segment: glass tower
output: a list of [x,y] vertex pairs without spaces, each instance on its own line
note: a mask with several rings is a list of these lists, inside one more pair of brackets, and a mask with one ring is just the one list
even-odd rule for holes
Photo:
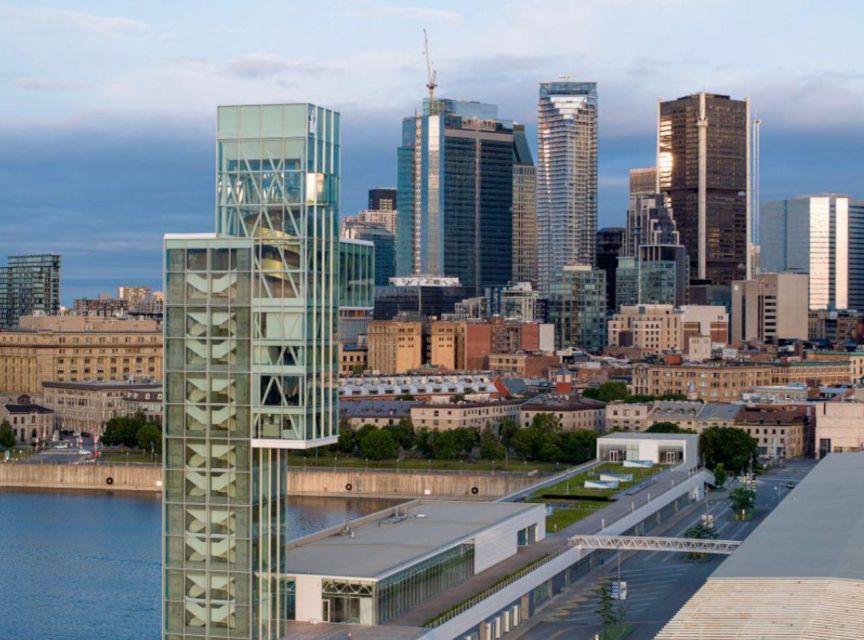
[[337,232],[340,164],[339,114],[310,104],[219,107],[217,120],[216,233],[165,236],[165,431],[163,637],[170,640],[215,638],[240,639],[280,637],[293,609],[293,580],[280,572],[286,532],[286,450],[333,444],[337,439],[336,332],[339,260]]
[[50,315],[58,315],[60,308],[60,272],[61,256],[52,254],[39,255],[10,256],[6,267],[0,267],[0,329],[10,329],[17,326],[20,317],[37,314]]
[[538,111],[538,158],[536,171],[537,189],[538,256],[539,287],[542,295],[548,295],[552,284],[562,272],[565,265],[594,264],[597,222],[597,89],[594,82],[557,81],[541,84]]
[[573,347],[595,351],[601,350],[606,344],[607,327],[606,322],[606,273],[601,269],[594,269],[588,265],[568,265],[553,283],[549,305],[549,321],[555,325],[555,333],[557,348]]
[[482,291],[486,286],[507,284],[512,276],[512,255],[502,248],[512,246],[512,228],[514,142],[512,122],[497,119],[497,106],[482,103],[436,99],[424,102],[423,113],[403,120],[403,139],[398,151],[398,202],[396,262],[397,276],[426,275],[458,277],[463,285],[474,291]]

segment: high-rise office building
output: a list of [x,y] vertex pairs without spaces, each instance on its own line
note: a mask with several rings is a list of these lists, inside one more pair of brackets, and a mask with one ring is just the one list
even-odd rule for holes
[[567,265],[553,284],[549,304],[549,320],[555,327],[556,347],[561,348],[572,347],[596,351],[605,347],[607,327],[605,271],[586,265]]
[[9,329],[18,326],[19,317],[33,315],[58,315],[60,308],[60,269],[61,259],[60,255],[47,254],[41,255],[9,256],[6,267],[0,267],[0,329]]
[[760,216],[761,268],[767,272],[789,271],[809,274],[809,309],[828,309],[864,308],[864,233],[864,202],[855,201],[846,196],[825,194],[762,203]]
[[538,257],[537,236],[536,181],[536,172],[523,125],[514,124],[514,148],[512,223],[513,240],[512,245],[512,281],[517,282],[527,282],[537,287],[537,261]]
[[654,194],[656,191],[657,172],[656,167],[650,167],[648,168],[640,168],[630,169],[629,174],[629,195],[631,198],[635,196]]
[[787,273],[761,273],[746,281],[736,281],[732,283],[732,299],[731,334],[733,342],[751,340],[774,343],[780,339],[794,339],[805,340],[809,337],[808,326],[808,278],[807,274]]
[[164,446],[163,638],[174,640],[182,638],[260,639],[283,637],[285,620],[292,615],[295,580],[282,574],[279,560],[287,538],[286,449],[307,449],[337,441],[336,346],[339,176],[340,172],[340,126],[338,113],[309,104],[219,107],[217,129],[216,234],[166,235]]
[[557,81],[540,84],[538,115],[537,206],[538,234],[538,277],[541,294],[548,295],[553,281],[560,275],[565,265],[594,265],[595,258],[597,215],[597,83],[585,82]]
[[403,119],[403,139],[398,154],[397,274],[456,277],[471,291],[482,291],[485,286],[506,284],[512,277],[512,223],[514,144],[512,122],[499,120],[496,105],[436,98],[424,101],[422,114]]
[[369,190],[368,199],[368,209],[374,211],[395,211],[398,209],[397,204],[397,190],[393,188],[374,188]]
[[627,214],[626,232],[623,255],[637,257],[639,247],[648,244],[667,244],[676,245],[680,243],[680,236],[670,210],[664,206],[664,200],[662,194],[654,193],[644,193],[630,196]]
[[727,96],[703,92],[669,101],[660,101],[658,111],[657,159],[658,187],[671,211],[691,263],[690,278],[723,285],[748,278],[750,253],[749,104],[748,100],[734,100]]
[[619,257],[622,253],[625,237],[625,229],[621,227],[609,227],[598,230],[597,234],[596,257],[597,268],[603,270],[606,275],[606,286],[607,310],[614,311],[616,307],[616,273]]

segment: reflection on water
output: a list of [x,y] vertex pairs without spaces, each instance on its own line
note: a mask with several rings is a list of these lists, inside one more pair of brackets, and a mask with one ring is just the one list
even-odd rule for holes
[[[0,599],[4,603],[0,621],[0,640],[101,640],[105,639],[152,640],[160,636],[161,601],[160,553],[161,501],[152,495],[69,492],[32,492],[20,490],[0,490]],[[395,501],[371,499],[326,497],[293,497],[289,499],[289,536],[299,537],[390,506]]]

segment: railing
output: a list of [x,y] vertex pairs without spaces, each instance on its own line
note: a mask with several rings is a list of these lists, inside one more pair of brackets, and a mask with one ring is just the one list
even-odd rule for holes
[[569,538],[569,543],[576,548],[607,549],[634,551],[661,551],[672,552],[705,553],[728,555],[740,546],[741,541],[733,540],[723,540],[667,537],[635,536],[577,535]]
[[401,474],[418,475],[465,475],[498,477],[496,476],[529,477],[546,478],[550,472],[534,469],[527,471],[517,471],[501,469],[493,470],[474,470],[467,466],[463,469],[410,468],[398,467],[355,466],[349,467],[325,466],[320,463],[313,465],[301,465],[291,464],[287,467],[289,472],[297,471],[302,472],[323,472],[362,473],[371,471],[376,472],[392,472]]
[[423,624],[423,628],[434,628],[454,618],[462,613],[542,566],[569,550],[567,547],[562,547],[533,561],[510,574],[500,579],[482,591],[468,599],[435,616]]

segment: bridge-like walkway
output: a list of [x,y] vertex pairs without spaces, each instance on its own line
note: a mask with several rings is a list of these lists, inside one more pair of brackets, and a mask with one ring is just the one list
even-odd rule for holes
[[742,541],[728,540],[665,537],[639,536],[580,535],[579,535],[569,537],[569,544],[574,547],[596,549],[609,549],[629,551],[655,551],[716,554],[729,555],[740,545]]

